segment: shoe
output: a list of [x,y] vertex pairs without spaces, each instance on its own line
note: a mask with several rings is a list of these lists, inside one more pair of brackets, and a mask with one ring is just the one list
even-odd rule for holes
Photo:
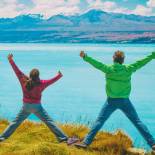
[[0,142],[4,141],[5,139],[6,138],[0,137]]
[[155,153],[155,143],[152,147],[152,152]]
[[75,143],[79,142],[79,138],[75,137],[71,137],[73,138],[68,138],[67,143],[69,145],[71,145]]
[[78,148],[82,148],[85,149],[89,146],[88,145],[82,142],[81,143],[77,143],[74,145]]
[[64,143],[62,142],[67,143],[68,138],[63,138],[59,140],[59,143]]

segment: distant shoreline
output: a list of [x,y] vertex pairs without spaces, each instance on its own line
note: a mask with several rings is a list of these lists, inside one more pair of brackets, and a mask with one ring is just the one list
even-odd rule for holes
[[48,44],[55,45],[53,44],[58,45],[58,44],[62,45],[66,45],[69,44],[67,45],[71,44],[76,45],[80,44],[85,45],[120,45],[118,44],[123,45],[138,45],[145,44],[143,45],[148,45],[152,44],[150,45],[155,45],[155,44],[150,42],[151,43],[144,43],[146,42],[142,43],[144,42],[139,43],[135,43],[125,42],[126,43],[118,42],[0,42],[0,44],[30,44],[34,45],[41,44],[46,44],[44,45]]

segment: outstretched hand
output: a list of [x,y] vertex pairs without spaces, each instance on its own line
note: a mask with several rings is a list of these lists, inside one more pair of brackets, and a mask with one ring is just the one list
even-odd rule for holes
[[60,72],[62,71],[58,71],[58,74],[62,76],[64,75]]
[[8,59],[9,61],[13,59],[13,54],[12,53],[8,55]]
[[83,51],[80,52],[80,57],[83,58],[85,57],[86,53]]
[[155,60],[155,51],[153,52],[152,53],[152,54]]

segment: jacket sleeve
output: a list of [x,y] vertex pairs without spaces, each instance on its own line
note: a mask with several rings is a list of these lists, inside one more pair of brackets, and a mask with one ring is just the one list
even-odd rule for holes
[[96,68],[100,70],[105,73],[109,73],[110,71],[110,67],[109,66],[98,61],[86,55],[85,56],[83,59],[90,64]]
[[131,64],[127,66],[127,70],[131,72],[134,72],[141,68],[151,61],[153,59],[155,59],[155,52],[152,52],[152,54],[147,56],[144,58],[135,62],[136,63]]
[[18,67],[15,63],[13,59],[12,58],[9,62],[11,65],[16,75],[20,82],[22,82],[23,77],[26,77],[24,74]]
[[59,80],[62,76],[63,75],[59,74],[55,76],[55,77],[48,80],[42,80],[43,89],[45,89],[45,88]]

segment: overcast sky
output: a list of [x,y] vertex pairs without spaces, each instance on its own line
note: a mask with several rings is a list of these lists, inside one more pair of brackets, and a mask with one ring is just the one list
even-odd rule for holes
[[108,12],[113,12],[129,14],[146,15],[146,16],[155,15],[155,0],[0,0],[0,17],[14,17],[19,15],[28,14],[40,14],[44,15],[45,18],[49,18],[53,15],[59,14],[72,15],[77,14],[85,12],[91,9],[101,9]]

